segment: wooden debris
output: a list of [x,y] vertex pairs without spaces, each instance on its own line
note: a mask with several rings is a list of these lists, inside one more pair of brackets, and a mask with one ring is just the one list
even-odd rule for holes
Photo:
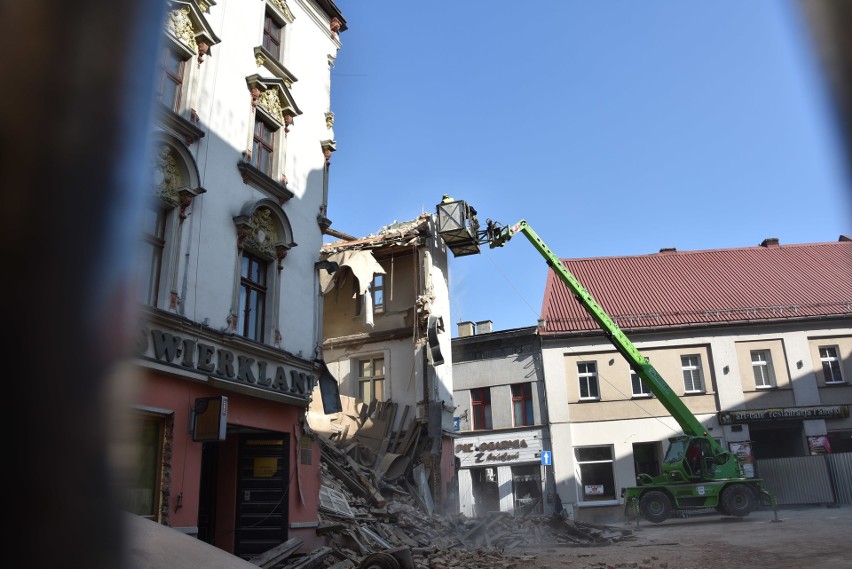
[[250,560],[251,563],[265,569],[269,569],[280,563],[298,550],[304,541],[298,537],[294,537]]
[[[403,407],[398,428],[394,426],[398,406],[389,402],[357,406],[350,402],[331,436],[319,435],[321,488],[325,489],[317,533],[325,538],[327,546],[301,558],[290,554],[275,566],[256,563],[266,569],[349,569],[355,567],[393,567],[391,556],[403,561],[404,569],[468,568],[472,569],[529,568],[536,556],[529,554],[545,547],[604,545],[633,538],[632,531],[575,521],[558,514],[533,514],[531,508],[516,512],[493,512],[477,520],[460,514],[446,516],[432,512],[418,488],[414,470],[428,468],[432,461],[426,423],[415,420],[406,425],[409,407]],[[405,473],[390,480],[384,478],[378,464],[388,452],[407,458]]]

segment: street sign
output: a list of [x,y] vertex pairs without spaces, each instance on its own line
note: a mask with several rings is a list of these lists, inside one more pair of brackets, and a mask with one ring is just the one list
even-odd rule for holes
[[552,455],[551,451],[542,451],[541,454],[541,464],[544,465],[551,465],[552,463]]

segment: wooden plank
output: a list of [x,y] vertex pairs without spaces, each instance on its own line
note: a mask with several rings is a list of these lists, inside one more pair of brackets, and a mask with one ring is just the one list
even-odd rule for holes
[[405,421],[406,421],[410,406],[406,404],[403,409],[403,412],[399,427],[398,429],[394,430],[393,434],[392,434],[390,443],[387,448],[388,448],[388,452],[396,452],[396,447],[400,434],[405,428]]
[[303,540],[297,537],[294,537],[251,559],[250,563],[258,566],[267,569],[279,563],[294,553],[302,545]]
[[294,563],[286,565],[287,569],[313,569],[322,566],[326,558],[330,556],[333,552],[331,547],[324,546],[315,550],[310,554],[306,556],[301,560]]

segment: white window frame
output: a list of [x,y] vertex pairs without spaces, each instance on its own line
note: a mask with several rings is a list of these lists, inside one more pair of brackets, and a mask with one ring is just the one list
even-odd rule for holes
[[681,366],[683,378],[685,394],[698,394],[705,393],[704,381],[701,362],[701,358],[700,354],[687,354],[681,356]]
[[[583,361],[577,362],[578,384],[580,401],[600,401],[600,385],[598,380],[597,361]],[[583,387],[585,382],[586,392],[591,393],[591,381],[593,381],[596,394],[595,396],[583,396]],[[589,371],[587,367],[585,370],[581,369],[582,366],[592,366],[595,371]]]
[[[846,383],[843,376],[838,346],[831,346],[819,346],[818,349],[823,372],[824,380],[826,385],[836,385]],[[830,377],[826,370],[831,370]]]
[[[630,378],[632,394],[633,398],[653,398],[653,393],[644,380],[631,367],[629,371],[630,373]],[[636,390],[637,385],[640,387],[639,391]],[[642,387],[644,387],[646,391],[642,391]]]
[[771,350],[752,350],[750,353],[752,367],[756,389],[770,389],[776,386],[775,376],[772,361]]

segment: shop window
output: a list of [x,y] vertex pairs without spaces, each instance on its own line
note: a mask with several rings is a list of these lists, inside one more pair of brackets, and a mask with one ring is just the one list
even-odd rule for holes
[[542,493],[541,468],[537,465],[520,465],[511,467],[512,477],[512,487],[514,502],[514,515],[537,514],[543,513],[542,500]]
[[613,448],[609,446],[596,446],[574,448],[575,459],[578,471],[578,481],[580,488],[581,501],[589,502],[615,500],[616,496],[613,453]]
[[470,469],[472,489],[474,501],[474,515],[477,517],[483,517],[490,512],[500,511],[499,498],[498,472],[496,467],[486,467]]

